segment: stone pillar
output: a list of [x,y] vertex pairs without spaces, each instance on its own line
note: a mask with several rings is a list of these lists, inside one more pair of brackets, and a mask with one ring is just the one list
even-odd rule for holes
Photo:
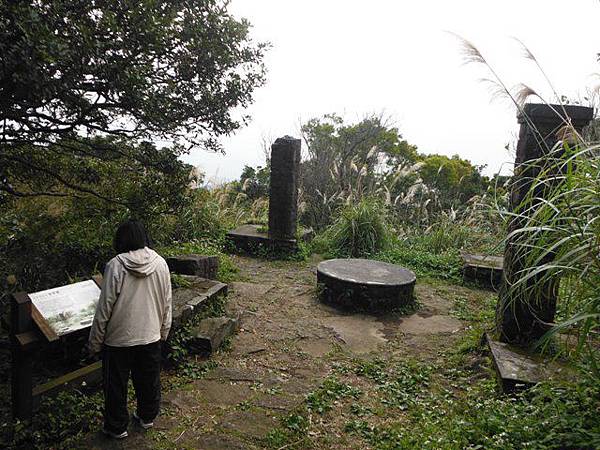
[[286,136],[276,140],[271,149],[271,158],[269,208],[269,237],[273,239],[295,239],[297,228],[297,212],[298,186],[300,159],[301,140]]
[[[501,341],[520,345],[527,346],[541,337],[549,328],[548,323],[552,323],[555,315],[558,286],[558,281],[540,284],[540,277],[531,279],[526,293],[510,294],[508,287],[520,278],[519,272],[525,268],[527,256],[518,244],[519,235],[506,240],[503,274],[503,285],[497,307],[497,325]],[[562,115],[566,114],[575,129],[580,132],[584,126],[588,125],[593,116],[593,108],[569,105],[564,107],[559,105],[527,104],[524,108],[524,114],[519,115],[520,130],[510,196],[510,207],[512,212],[520,212],[522,202],[528,197],[533,181],[541,171],[543,164],[530,164],[548,154],[560,139],[564,140],[565,123],[552,108]],[[525,221],[518,217],[513,217],[508,224],[508,234],[522,227]],[[545,193],[540,189],[534,197],[543,198]],[[560,155],[560,151],[551,155],[551,160]]]

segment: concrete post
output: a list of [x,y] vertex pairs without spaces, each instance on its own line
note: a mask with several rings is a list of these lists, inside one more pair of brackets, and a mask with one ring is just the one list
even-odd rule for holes
[[286,136],[276,140],[271,149],[270,191],[269,202],[269,237],[273,239],[295,239],[297,228],[297,212],[298,190],[300,158],[301,140]]
[[[525,268],[526,255],[522,247],[517,246],[518,237],[511,237],[506,241],[503,275],[503,283],[497,308],[497,325],[501,341],[526,346],[536,341],[548,330],[548,324],[553,322],[556,309],[558,282],[546,282],[540,286],[540,279],[530,279],[532,289],[525,294],[515,296],[510,293],[507,287],[515,283],[521,276],[520,272]],[[519,114],[520,131],[510,196],[510,209],[517,214],[520,210],[523,200],[527,199],[534,179],[540,174],[543,165],[530,163],[548,154],[558,141],[564,138],[565,123],[557,114],[566,115],[575,129],[579,131],[590,122],[593,116],[593,108],[569,105],[564,107],[559,105],[527,104],[524,108],[524,114]],[[508,234],[524,226],[524,220],[518,217],[513,217],[508,226]],[[534,197],[543,198],[545,193],[540,189]]]

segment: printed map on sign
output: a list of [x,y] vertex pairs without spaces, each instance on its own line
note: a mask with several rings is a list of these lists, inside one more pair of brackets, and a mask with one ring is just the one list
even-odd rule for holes
[[89,280],[60,287],[29,294],[32,302],[49,324],[58,336],[62,336],[91,325],[100,294],[100,289],[93,280]]

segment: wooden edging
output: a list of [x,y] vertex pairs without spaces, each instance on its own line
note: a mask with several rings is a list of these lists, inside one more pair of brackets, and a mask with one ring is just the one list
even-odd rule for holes
[[101,378],[102,366],[102,361],[98,361],[94,363],[52,380],[44,384],[36,386],[32,389],[32,395],[34,398],[34,404],[39,404],[39,397],[52,394],[74,385],[80,385],[84,383],[88,384]]

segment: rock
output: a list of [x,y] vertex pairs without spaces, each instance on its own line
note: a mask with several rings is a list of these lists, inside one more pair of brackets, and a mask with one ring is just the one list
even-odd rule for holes
[[188,343],[191,354],[206,353],[212,353],[218,349],[223,343],[227,337],[231,336],[235,331],[237,327],[237,320],[226,317],[220,317],[216,318],[210,318],[202,320],[197,327],[192,330],[192,337]]
[[219,266],[219,260],[217,256],[205,256],[193,254],[188,255],[183,255],[166,258],[170,271],[178,274],[193,275],[210,279],[214,279],[216,278]]

